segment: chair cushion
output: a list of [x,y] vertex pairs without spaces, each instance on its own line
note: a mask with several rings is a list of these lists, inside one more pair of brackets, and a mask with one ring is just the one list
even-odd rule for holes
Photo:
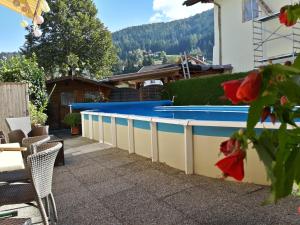
[[8,134],[9,142],[12,143],[19,143],[20,145],[22,144],[22,140],[27,137],[25,133],[20,129],[12,131],[9,133]]
[[20,129],[27,135],[31,130],[31,124],[30,117],[19,117],[15,118],[6,118],[6,120],[8,124],[11,131]]
[[29,183],[13,183],[15,184],[1,185],[0,186],[0,206],[4,205],[15,204],[29,203],[30,202],[35,201],[35,194],[33,184]]
[[14,183],[12,182],[28,181],[30,178],[30,174],[28,170],[26,169],[20,169],[22,170],[17,170],[5,172],[1,172],[0,175],[0,184],[1,182]]

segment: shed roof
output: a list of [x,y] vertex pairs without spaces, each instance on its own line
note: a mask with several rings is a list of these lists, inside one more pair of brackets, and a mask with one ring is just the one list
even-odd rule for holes
[[215,1],[213,0],[187,0],[182,4],[188,6],[189,6],[199,3],[199,2],[204,3],[212,3]]
[[101,81],[95,79],[87,78],[89,77],[75,76],[64,76],[60,77],[52,79],[46,81],[46,84],[51,84],[56,83],[62,81],[74,80],[81,81],[87,83],[93,84],[99,86],[107,87],[110,88],[114,88],[114,87],[108,84],[104,83]]

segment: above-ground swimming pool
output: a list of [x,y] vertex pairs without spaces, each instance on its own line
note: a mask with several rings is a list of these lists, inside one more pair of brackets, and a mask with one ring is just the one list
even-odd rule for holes
[[[248,110],[248,106],[188,106],[180,107],[172,106],[172,101],[152,101],[148,102],[103,103],[78,103],[72,105],[72,109],[81,110],[82,120],[82,136],[128,151],[151,159],[154,162],[160,162],[165,163],[170,166],[184,171],[188,174],[197,174],[212,177],[221,177],[221,173],[214,165],[220,159],[219,148],[220,143],[232,135],[233,132],[246,127],[246,122]],[[245,167],[245,177],[244,181],[259,184],[269,184],[264,168],[254,149],[247,152],[247,161]],[[258,130],[266,127],[271,128],[277,128],[278,124],[274,125],[269,122],[257,126]]]
[[165,118],[176,119],[195,120],[218,121],[246,121],[249,107],[247,106],[172,106],[172,101],[151,101],[149,102],[139,102],[117,103],[81,103],[73,104],[72,107],[74,109],[87,110],[91,110],[95,112],[109,113],[131,115]]

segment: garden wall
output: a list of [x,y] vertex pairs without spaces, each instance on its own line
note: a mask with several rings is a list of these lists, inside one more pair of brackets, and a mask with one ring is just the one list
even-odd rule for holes
[[166,85],[166,90],[164,94],[164,99],[173,99],[171,98],[176,95],[174,104],[177,105],[225,105],[232,104],[228,101],[224,101],[219,98],[224,95],[224,93],[220,83],[230,80],[239,79],[245,77],[247,73],[237,73],[233,74],[225,74],[213,76],[205,77],[194,78],[187,80],[180,80]]

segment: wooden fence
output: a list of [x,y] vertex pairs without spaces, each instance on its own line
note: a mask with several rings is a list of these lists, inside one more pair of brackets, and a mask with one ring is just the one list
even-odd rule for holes
[[29,115],[28,108],[29,97],[28,94],[28,88],[27,84],[21,83],[1,83],[0,81],[0,130],[4,131],[5,135],[9,131],[8,127],[6,123],[5,119],[9,117],[20,117],[27,116]]

